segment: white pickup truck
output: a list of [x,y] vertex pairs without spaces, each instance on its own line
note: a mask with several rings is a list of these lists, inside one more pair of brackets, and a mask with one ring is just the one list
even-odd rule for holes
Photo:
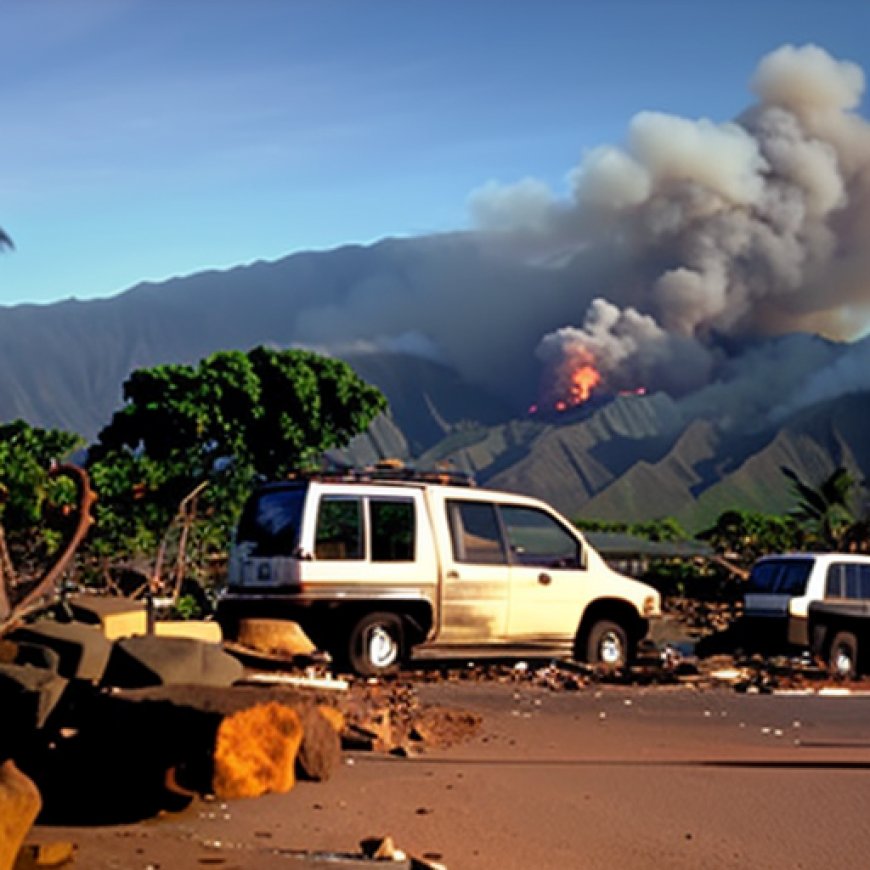
[[870,569],[870,556],[842,553],[809,553],[773,554],[760,559],[753,566],[744,596],[744,623],[747,637],[766,647],[809,647],[811,638],[807,629],[810,603],[846,597],[845,588]]
[[230,560],[228,583],[219,603],[218,616],[226,635],[231,638],[240,618],[252,616],[294,619],[320,647],[360,674],[377,674],[391,669],[407,658],[566,655],[612,667],[625,666],[648,629],[648,619],[660,614],[660,595],[654,588],[612,571],[573,525],[540,500],[443,481],[436,475],[389,477],[357,474],[315,477],[265,485],[254,492],[243,511]]

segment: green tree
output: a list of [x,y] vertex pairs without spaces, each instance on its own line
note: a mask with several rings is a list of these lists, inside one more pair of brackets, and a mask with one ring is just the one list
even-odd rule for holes
[[699,537],[709,542],[716,553],[742,568],[748,568],[757,559],[766,554],[800,549],[804,543],[804,535],[797,521],[792,516],[779,516],[734,509],[723,512],[712,527],[700,533]]
[[59,430],[47,430],[32,426],[21,420],[16,420],[11,423],[0,425],[0,518],[9,534],[19,534],[29,531],[39,522],[46,501],[54,491],[47,472],[52,463],[64,459],[83,443],[79,435]]
[[856,538],[862,538],[862,531],[867,525],[860,514],[859,493],[864,485],[856,480],[845,467],[838,467],[816,487],[807,483],[791,468],[781,467],[782,472],[790,482],[797,504],[790,514],[807,533],[808,543],[831,549],[839,549],[845,547]]
[[93,484],[100,498],[96,508],[97,524],[92,538],[95,551],[106,558],[120,547],[130,555],[151,553],[185,496],[204,481],[209,483],[199,502],[206,520],[198,524],[191,543],[207,541],[210,548],[225,542],[243,500],[256,477],[276,478],[318,461],[325,450],[345,445],[353,436],[365,430],[387,404],[381,392],[361,380],[346,363],[305,351],[256,348],[248,352],[230,351],[216,353],[196,365],[165,365],[134,371],[124,385],[125,404],[102,431],[88,458]]
[[635,523],[605,520],[579,518],[574,521],[575,526],[584,531],[625,534],[651,541],[686,541],[692,537],[681,525],[675,517],[664,517],[658,519]]
[[13,564],[30,562],[42,551],[51,552],[59,542],[59,535],[50,525],[43,522],[46,506],[51,504],[60,507],[72,496],[67,482],[52,480],[48,473],[51,464],[67,457],[82,442],[78,435],[58,430],[47,430],[31,426],[21,419],[0,426],[0,619],[9,610],[11,587],[18,578]]

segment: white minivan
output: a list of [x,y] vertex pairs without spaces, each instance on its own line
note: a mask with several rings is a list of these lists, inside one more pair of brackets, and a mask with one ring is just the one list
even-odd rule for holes
[[263,485],[252,494],[241,516],[230,560],[228,583],[219,603],[218,615],[226,635],[231,638],[241,617],[287,618],[297,621],[320,647],[360,674],[378,674],[410,658],[503,657],[565,655],[615,668],[626,664],[647,632],[649,619],[660,614],[660,595],[654,588],[614,572],[569,521],[538,499],[480,488],[435,474],[367,473],[321,475]]
[[850,584],[854,584],[870,570],[870,556],[842,553],[792,553],[766,556],[753,565],[744,596],[744,620],[749,637],[767,646],[782,645],[805,647],[809,644],[807,624],[809,604],[814,601],[845,597]]

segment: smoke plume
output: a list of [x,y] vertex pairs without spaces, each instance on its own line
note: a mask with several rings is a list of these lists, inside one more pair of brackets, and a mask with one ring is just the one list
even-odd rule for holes
[[[750,82],[757,101],[734,121],[692,120],[655,112],[641,112],[630,121],[624,145],[595,148],[568,176],[570,195],[560,198],[532,178],[513,186],[486,185],[471,196],[470,207],[481,228],[509,236],[530,250],[557,252],[577,278],[574,314],[568,325],[547,332],[536,349],[555,391],[565,395],[577,366],[593,364],[605,390],[663,389],[678,397],[692,394],[734,371],[733,348],[755,338],[804,331],[840,341],[853,340],[865,330],[870,310],[870,124],[857,113],[865,85],[863,70],[851,62],[836,60],[818,46],[782,47],[762,59]],[[823,394],[837,373],[816,378],[814,389]],[[855,382],[860,366],[849,367],[849,384]]]

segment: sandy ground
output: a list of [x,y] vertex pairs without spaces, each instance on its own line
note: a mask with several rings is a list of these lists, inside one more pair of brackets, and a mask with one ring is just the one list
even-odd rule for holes
[[588,687],[575,692],[554,692],[525,685],[444,682],[419,687],[424,701],[461,707],[483,714],[483,728],[468,742],[405,759],[367,753],[348,753],[338,773],[327,783],[299,783],[291,793],[229,803],[198,801],[182,813],[132,825],[92,828],[35,828],[29,841],[73,840],[79,847],[74,866],[94,870],[169,870],[359,866],[357,862],[316,853],[355,853],[362,838],[388,834],[408,853],[441,862],[452,870],[534,870],[550,868],[821,868],[866,866],[870,842],[870,697],[742,696],[726,689],[700,691],[679,687]]

